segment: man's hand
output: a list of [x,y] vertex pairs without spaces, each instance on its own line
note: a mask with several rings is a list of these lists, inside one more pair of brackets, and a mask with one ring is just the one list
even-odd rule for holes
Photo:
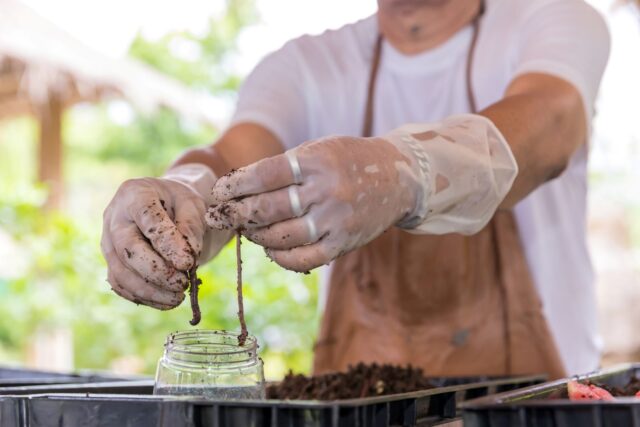
[[250,239],[266,248],[269,256],[280,265],[291,270],[305,272],[369,242],[390,227],[396,225],[417,233],[441,234],[455,232],[472,235],[486,225],[509,190],[517,174],[518,168],[506,140],[490,120],[478,115],[451,116],[438,123],[405,125],[380,138],[332,137],[308,142],[281,155],[266,159],[222,177],[215,185],[212,194],[215,207],[208,210],[207,223],[216,229],[239,229]]
[[199,259],[208,259],[228,241],[228,233],[207,231],[204,220],[207,203],[205,196],[215,181],[215,177],[208,168],[202,165],[184,165],[170,171],[166,178],[146,178],[129,180],[122,184],[104,213],[103,233],[101,247],[108,264],[108,281],[117,294],[129,300],[163,310],[173,308],[182,302],[188,283],[185,272],[198,263]]
[[212,195],[215,207],[209,210],[206,221],[213,227],[219,229],[240,229],[247,238],[265,247],[270,258],[287,269],[304,272],[329,262],[335,258],[370,241],[415,210],[420,187],[415,172],[415,162],[409,154],[383,138],[330,137],[306,143],[283,154],[265,159],[220,178],[214,187]]
[[233,167],[240,167],[270,156],[282,153],[282,145],[270,131],[258,125],[245,123],[233,126],[212,146],[195,148],[184,153],[162,178],[147,178],[130,180],[121,185],[105,212],[101,246],[108,265],[108,280],[115,292],[127,299],[161,309],[170,309],[180,304],[184,298],[184,292],[188,286],[185,271],[193,267],[196,263],[200,265],[215,256],[231,237],[231,232],[212,230],[206,227],[204,220],[206,207],[211,203],[211,189],[216,180],[216,176],[221,176]]

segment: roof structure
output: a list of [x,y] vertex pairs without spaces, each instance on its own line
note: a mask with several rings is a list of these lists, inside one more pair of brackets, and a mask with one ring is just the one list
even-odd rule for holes
[[94,50],[38,14],[18,0],[0,0],[0,117],[34,111],[33,103],[43,104],[51,93],[57,94],[66,106],[81,101],[91,101],[107,96],[119,96],[125,98],[144,111],[148,111],[158,107],[166,107],[187,118],[217,126],[221,125],[222,119],[214,116],[210,97],[193,91],[177,81],[158,72],[141,62],[128,58],[112,58]]
[[223,125],[225,118],[217,115],[213,100],[210,96],[193,91],[178,81],[160,73],[146,65],[131,58],[113,58],[96,51],[40,15],[18,0],[0,0],[0,119],[19,115],[32,114],[38,118],[40,123],[40,180],[51,184],[53,205],[59,205],[62,181],[61,172],[62,151],[61,130],[61,115],[65,108],[79,102],[92,102],[107,98],[125,98],[140,110],[148,112],[160,107],[171,109],[184,118],[218,127]]

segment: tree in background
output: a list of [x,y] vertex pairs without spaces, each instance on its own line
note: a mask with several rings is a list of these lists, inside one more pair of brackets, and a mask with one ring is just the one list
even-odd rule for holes
[[[253,0],[227,0],[225,12],[221,17],[210,19],[208,28],[204,34],[197,34],[187,31],[170,33],[157,40],[148,40],[139,33],[131,45],[130,52],[131,56],[182,82],[195,90],[221,97],[232,97],[237,90],[242,78],[233,71],[232,63],[237,51],[236,41],[243,28],[256,22],[257,16]],[[194,124],[185,124],[174,112],[163,110],[149,116],[136,114],[132,123],[123,127],[112,126],[106,131],[104,143],[96,147],[98,157],[104,160],[120,159],[125,158],[132,162],[147,168],[147,174],[159,175],[179,153],[189,147],[211,141],[215,135],[214,130]]]
[[[229,69],[229,64],[236,52],[236,40],[244,28],[257,22],[258,18],[253,0],[227,0],[225,14],[220,18],[211,18],[207,31],[203,34],[197,34],[187,31],[168,34],[156,41],[147,40],[139,34],[133,42],[130,49],[130,55],[150,65],[160,71],[179,80],[197,90],[202,90],[212,93],[219,93],[223,91],[236,92],[241,79]],[[178,52],[185,49],[188,54]]]

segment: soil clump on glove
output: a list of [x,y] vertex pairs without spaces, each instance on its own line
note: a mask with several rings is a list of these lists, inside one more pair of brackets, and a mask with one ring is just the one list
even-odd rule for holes
[[409,366],[402,367],[385,364],[384,365],[360,363],[354,366],[350,366],[347,372],[333,373],[309,377],[291,372],[279,383],[271,385],[267,388],[267,395],[268,399],[293,400],[332,400],[362,398],[410,392],[433,388],[435,387],[423,374],[422,369]]

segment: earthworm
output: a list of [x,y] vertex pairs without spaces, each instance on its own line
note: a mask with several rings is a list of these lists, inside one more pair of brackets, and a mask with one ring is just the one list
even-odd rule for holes
[[242,270],[241,247],[241,234],[240,230],[236,230],[236,247],[237,269],[237,288],[238,310],[238,315],[241,327],[241,332],[238,338],[238,342],[239,346],[244,346],[248,333],[244,317],[243,297],[242,288]]
[[201,313],[198,300],[198,295],[199,287],[202,282],[197,276],[197,264],[193,264],[195,265],[187,272],[188,279],[190,284],[189,294],[190,292],[190,301],[192,312],[192,318],[189,323],[193,326],[198,325],[201,320]]

